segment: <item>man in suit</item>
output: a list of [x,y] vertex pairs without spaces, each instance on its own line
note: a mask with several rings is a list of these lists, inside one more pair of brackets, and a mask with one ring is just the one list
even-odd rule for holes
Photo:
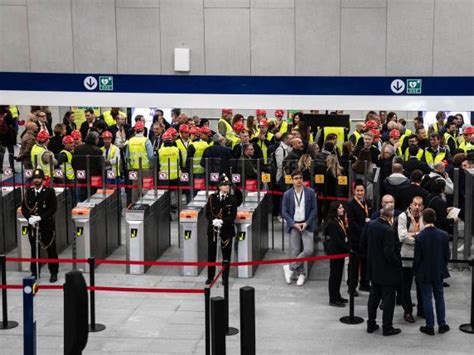
[[[231,180],[224,174],[222,174],[219,181],[217,191],[209,196],[205,209],[208,222],[208,262],[216,262],[217,246],[218,239],[220,238],[221,244],[222,257],[224,261],[231,261],[232,240],[235,235],[235,230],[234,221],[237,215],[237,207],[241,204],[243,199],[241,191],[237,189],[231,194]],[[215,267],[208,267],[208,277],[205,284],[211,284],[215,275]],[[228,281],[228,269],[223,272],[223,280]]]
[[434,335],[434,318],[432,302],[432,296],[434,296],[436,307],[437,322],[439,327],[439,333],[445,333],[450,330],[449,326],[446,322],[445,317],[445,307],[443,285],[443,279],[449,277],[447,266],[450,257],[449,240],[447,233],[435,227],[436,213],[433,209],[427,208],[423,213],[423,218],[425,225],[425,229],[419,233],[415,241],[414,261],[413,265],[414,273],[422,294],[424,311],[426,322],[425,326],[420,327],[420,331],[429,335]]
[[383,315],[383,324],[382,328],[384,336],[399,334],[401,330],[393,327],[393,316],[395,304],[395,295],[396,289],[400,282],[401,274],[401,260],[398,239],[397,235],[393,228],[394,206],[390,204],[383,207],[381,211],[381,215],[378,219],[371,221],[367,227],[367,269],[368,277],[372,284],[368,301],[368,311],[367,332],[372,333],[380,328],[376,323],[377,308],[381,300],[384,304]]
[[[21,207],[23,216],[28,220],[28,230],[29,240],[31,247],[31,256],[34,258],[39,257],[39,247],[45,249],[49,259],[58,259],[55,240],[54,217],[57,207],[57,201],[54,189],[43,186],[45,176],[43,170],[39,169],[35,169],[33,173],[33,186],[26,191]],[[53,283],[57,281],[58,267],[58,263],[49,263],[48,266],[51,274],[49,282]],[[32,276],[37,278],[39,272],[37,269],[37,263],[31,263],[31,268]]]
[[[286,223],[286,230],[290,235],[290,252],[292,258],[303,258],[311,256],[314,252],[314,243],[313,234],[317,226],[317,204],[315,194],[313,190],[303,186],[303,175],[301,171],[296,170],[291,173],[293,187],[286,191],[282,199],[282,216]],[[304,266],[303,263],[294,262],[296,263],[288,264],[283,266],[284,274],[287,284],[291,284],[291,280],[295,273],[298,275],[297,286],[303,286],[305,282]]]

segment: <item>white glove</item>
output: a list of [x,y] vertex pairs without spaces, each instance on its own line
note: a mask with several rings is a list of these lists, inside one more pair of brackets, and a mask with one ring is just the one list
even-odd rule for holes
[[214,227],[221,228],[223,224],[223,223],[222,219],[214,219],[212,222]]
[[37,216],[32,216],[28,219],[28,223],[33,226],[35,226],[41,219],[41,217]]

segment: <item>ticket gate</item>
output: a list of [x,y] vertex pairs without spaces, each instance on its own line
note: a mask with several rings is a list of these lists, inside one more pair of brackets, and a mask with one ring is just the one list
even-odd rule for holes
[[[159,258],[164,251],[169,247],[170,207],[170,191],[158,190],[156,197],[154,191],[150,191],[127,209],[125,214],[127,229],[126,238],[127,260],[154,261]],[[134,274],[142,274],[146,272],[150,266],[146,265],[127,265],[127,273]]]
[[120,191],[117,189],[108,189],[104,190],[100,189],[89,199],[92,201],[101,201],[105,200],[106,232],[107,243],[106,244],[106,251],[107,255],[112,254],[120,245],[120,237],[119,233],[120,227],[121,211],[119,211],[119,205]]
[[[93,256],[98,259],[102,259],[110,255],[119,246],[118,224],[120,221],[118,218],[118,194],[116,190],[106,190],[105,194],[100,189],[95,195],[83,202],[79,203],[72,211],[72,217],[74,224],[77,254],[77,259],[86,259]],[[78,269],[82,271],[89,271],[88,263],[78,263]]]
[[[206,191],[199,191],[195,197],[180,213],[180,217],[181,233],[180,237],[183,245],[183,261],[188,262],[198,262],[207,261],[207,230],[208,222],[205,215],[205,206],[207,202]],[[203,267],[196,266],[183,266],[183,276],[198,276]]]
[[[70,189],[60,188],[54,188],[57,200],[57,207],[55,215],[55,235],[56,247],[58,254],[65,250],[69,246],[72,241],[72,237],[74,232],[71,214],[72,208],[72,198]],[[17,210],[17,232],[18,256],[22,258],[27,258],[31,257],[31,251],[28,236],[28,223],[21,211],[21,206]],[[30,267],[29,263],[21,263],[20,267],[20,271],[29,271]],[[40,255],[46,257],[46,253],[41,249]]]
[[[261,192],[259,197],[256,192],[249,192],[246,197],[244,203],[238,208],[237,217],[235,222],[237,229],[237,234],[234,243],[236,243],[236,259],[240,262],[247,261],[262,260],[268,248],[268,216],[271,211],[270,200],[269,195]],[[248,265],[250,266],[239,266],[237,269],[237,277],[242,278],[251,278],[254,274],[257,266]]]
[[0,254],[6,254],[15,248],[17,245],[15,228],[16,224],[16,217],[15,212],[21,202],[21,192],[20,188],[8,187],[2,187],[0,197],[0,231],[1,235],[0,240]]

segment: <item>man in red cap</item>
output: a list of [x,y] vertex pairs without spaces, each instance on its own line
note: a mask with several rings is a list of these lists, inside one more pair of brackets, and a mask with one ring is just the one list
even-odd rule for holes
[[257,122],[260,122],[261,119],[266,119],[266,110],[262,109],[257,109],[256,112],[256,116]]
[[463,131],[463,140],[459,146],[459,149],[464,151],[466,154],[473,151],[474,149],[474,127],[470,126],[471,127],[465,127]]
[[261,148],[263,156],[264,164],[267,164],[268,160],[268,151],[270,147],[274,144],[274,138],[272,133],[268,132],[268,127],[269,123],[266,118],[262,118],[259,123],[259,130],[256,137],[252,139],[252,143],[255,143]]
[[36,139],[36,144],[32,147],[31,154],[31,161],[33,168],[39,168],[43,170],[47,183],[51,176],[52,171],[57,164],[57,162],[52,152],[49,151],[47,147],[49,142],[50,137],[48,131],[42,130],[37,134]]
[[74,148],[76,148],[82,144],[83,144],[82,140],[82,136],[80,132],[81,131],[75,130],[74,129],[71,133],[71,137],[73,138],[74,142]]
[[401,148],[400,139],[400,131],[396,129],[392,129],[389,134],[389,142],[395,149],[396,155],[399,156],[403,156],[403,153]]
[[65,183],[71,183],[75,180],[75,175],[74,170],[72,166],[72,161],[74,149],[74,140],[71,135],[67,135],[62,138],[62,143],[64,147],[58,155],[57,160],[58,164],[63,172],[63,179]]
[[102,133],[102,137],[104,144],[104,146],[100,148],[103,154],[105,165],[105,169],[113,171],[114,178],[107,177],[108,183],[113,183],[121,176],[120,161],[120,150],[117,146],[112,143],[113,136],[110,131],[107,130]]
[[283,121],[284,114],[284,110],[282,109],[279,109],[275,110],[275,131],[273,132],[277,132],[281,134],[289,132],[288,131],[288,124],[284,119]]
[[[135,134],[128,142],[126,154],[126,160],[128,163],[128,170],[141,171],[141,177],[147,177],[152,176],[152,171],[151,169],[154,156],[153,148],[151,142],[144,134],[144,124],[142,121],[138,121],[134,126]],[[139,197],[139,191],[135,186],[132,191],[132,203],[135,203]],[[138,181],[134,179],[134,185],[138,186]],[[144,189],[143,193],[147,193]]]
[[236,133],[235,133],[231,124],[232,120],[232,110],[228,109],[223,109],[222,112],[222,116],[220,120],[219,118],[218,125],[218,132],[227,139],[228,145],[233,146],[238,143],[238,139]]
[[190,135],[190,127],[186,124],[181,124],[179,127],[179,136],[175,141],[176,145],[180,151],[182,160],[180,161],[181,169],[185,169],[186,165],[187,156],[187,152],[189,147],[190,141],[189,137]]
[[201,178],[204,176],[205,170],[201,165],[201,160],[204,153],[206,149],[210,146],[209,139],[212,133],[208,126],[202,126],[199,133],[200,138],[193,141],[189,146],[187,154],[186,170],[193,173],[193,178]]

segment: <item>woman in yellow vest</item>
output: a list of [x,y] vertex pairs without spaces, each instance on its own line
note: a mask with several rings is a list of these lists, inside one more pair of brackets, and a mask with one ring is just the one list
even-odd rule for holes
[[32,147],[31,154],[31,161],[34,168],[39,168],[43,170],[47,181],[51,178],[51,174],[54,167],[57,163],[56,159],[54,159],[54,155],[47,149],[48,142],[50,137],[48,131],[42,130],[37,134],[36,139],[36,144]]
[[107,173],[107,183],[111,184],[116,182],[116,180],[121,176],[120,161],[120,149],[116,145],[112,144],[113,137],[112,133],[108,131],[104,131],[102,134],[102,138],[104,143],[104,146],[100,148],[103,153],[104,160],[105,162],[105,166],[106,170],[111,170],[113,177]]
[[268,151],[270,147],[270,146],[274,144],[274,138],[273,134],[268,132],[268,127],[269,123],[267,119],[261,119],[259,124],[259,128],[260,128],[258,136],[251,140],[252,143],[255,143],[262,149],[264,164],[267,164],[268,160]]
[[162,137],[163,143],[157,154],[159,176],[161,185],[178,185],[181,170],[180,168],[181,154],[179,149],[174,143],[173,138],[171,134],[165,132]]

